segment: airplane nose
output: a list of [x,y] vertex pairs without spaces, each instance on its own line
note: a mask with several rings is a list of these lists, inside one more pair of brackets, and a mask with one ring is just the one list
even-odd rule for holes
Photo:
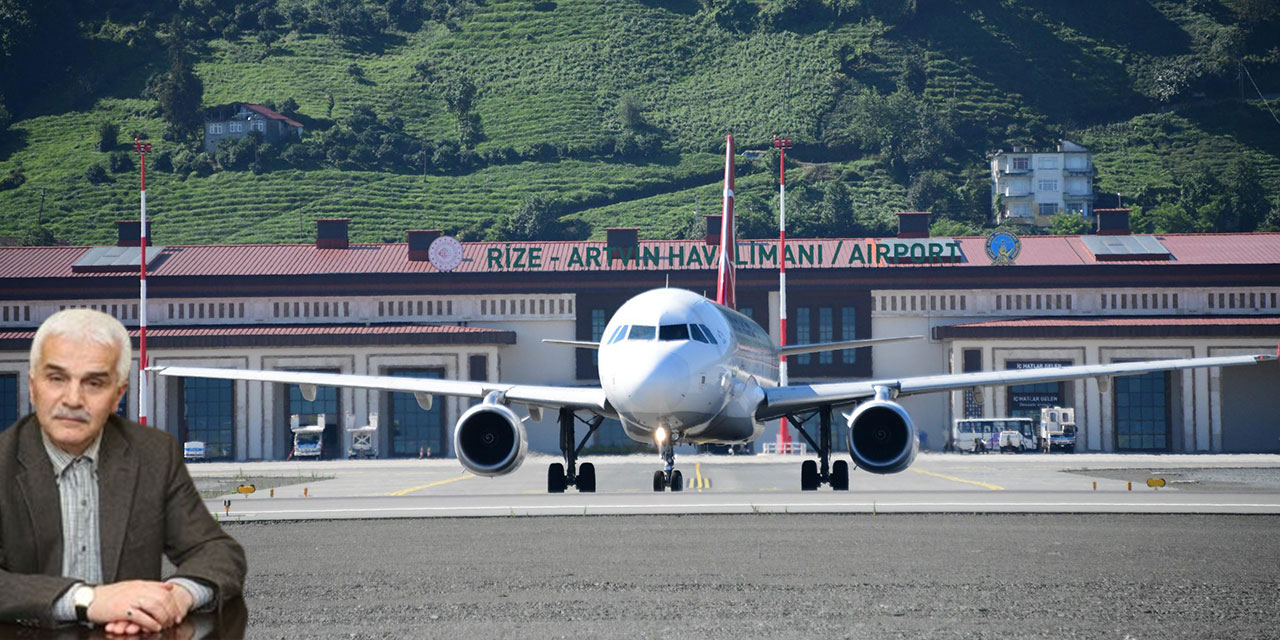
[[637,366],[632,370],[639,375],[633,376],[628,394],[632,410],[641,413],[669,413],[675,410],[690,391],[690,368],[683,358],[675,354],[664,354],[649,367]]

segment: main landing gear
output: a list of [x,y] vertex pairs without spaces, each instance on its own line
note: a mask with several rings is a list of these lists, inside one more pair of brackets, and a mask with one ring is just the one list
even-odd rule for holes
[[[837,460],[832,465],[830,461],[831,447],[831,422],[832,406],[824,405],[815,412],[807,414],[802,418],[792,415],[786,416],[788,423],[798,431],[811,447],[819,453],[819,461],[805,460],[801,468],[801,490],[806,491],[813,491],[818,489],[821,484],[828,484],[835,491],[847,491],[849,487],[849,463],[844,460]],[[818,441],[815,441],[805,429],[804,424],[815,416],[819,416],[819,426]]]
[[[593,493],[596,489],[596,477],[594,465],[590,463],[576,464],[577,458],[592,435],[604,420],[603,416],[595,416],[588,420],[581,419],[571,409],[561,408],[557,414],[560,428],[560,446],[565,462],[549,464],[547,479],[548,493],[564,493],[567,486],[575,486],[581,493]],[[588,432],[581,441],[575,445],[575,421],[580,421],[589,427]]]
[[674,469],[674,438],[669,436],[665,428],[659,427],[655,434],[661,456],[665,462],[664,469],[655,471],[653,477],[653,490],[660,493],[669,487],[672,492],[682,491],[684,487],[683,477],[679,470]]

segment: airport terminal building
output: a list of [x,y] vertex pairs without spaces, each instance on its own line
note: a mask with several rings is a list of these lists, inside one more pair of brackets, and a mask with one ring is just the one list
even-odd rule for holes
[[[634,230],[612,229],[606,242],[457,242],[434,231],[409,231],[406,243],[349,244],[346,220],[319,220],[316,243],[301,245],[152,246],[148,251],[148,354],[152,364],[301,370],[590,386],[597,380],[593,351],[543,343],[541,339],[598,340],[611,314],[628,298],[649,288],[669,286],[714,294],[719,222],[712,215],[705,240],[639,241]],[[991,369],[1021,369],[1154,359],[1276,352],[1280,337],[1280,234],[1132,235],[1126,210],[1100,211],[1098,235],[1007,238],[928,238],[928,214],[902,214],[899,237],[787,240],[789,344],[919,334],[923,340],[790,358],[791,382],[884,378]],[[1074,406],[1079,427],[1077,451],[1276,452],[1280,443],[1280,366],[1257,365],[902,397],[928,449],[940,450],[955,418],[1035,415],[1044,406]],[[231,460],[283,460],[292,453],[291,415],[309,425],[325,414],[324,457],[345,457],[353,428],[378,415],[377,449],[380,457],[450,456],[450,430],[471,400],[439,398],[425,411],[412,394],[322,388],[308,401],[296,386],[152,376],[148,402],[150,421],[180,439],[206,441],[208,457]],[[118,223],[119,241],[115,247],[0,247],[0,430],[28,411],[28,348],[38,324],[60,308],[87,307],[111,313],[133,330],[139,325],[137,221]],[[738,307],[778,338],[778,242],[742,240],[737,247]],[[558,429],[550,412],[541,423],[526,422],[533,450],[558,452]],[[645,450],[607,422],[590,445],[599,452]],[[137,352],[133,379],[120,413],[138,416]],[[762,441],[775,439],[776,424]]]

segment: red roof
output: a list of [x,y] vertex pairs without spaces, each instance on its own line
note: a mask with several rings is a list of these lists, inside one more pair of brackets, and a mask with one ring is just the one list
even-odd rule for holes
[[[512,333],[508,330],[450,325],[364,325],[355,326],[345,325],[321,326],[278,326],[249,326],[148,327],[148,338],[185,337],[262,336],[313,336],[328,335],[345,336],[368,335],[416,335],[465,334],[477,336],[484,335],[498,337]],[[0,340],[30,340],[34,338],[35,330],[0,331]],[[130,329],[130,337],[136,338],[140,335],[138,329]]]
[[262,105],[248,103],[244,103],[245,108],[255,112],[269,119],[278,120],[282,120],[291,126],[299,127],[303,127],[304,125]]
[[[516,343],[515,331],[447,325],[426,325],[396,324],[392,325],[249,326],[155,327],[148,330],[148,345],[161,348],[217,348],[239,346],[301,346],[314,347],[331,345],[348,347],[356,345],[507,345]],[[0,331],[0,349],[11,350],[28,349],[35,334],[34,330]],[[139,331],[133,329],[130,333],[136,345]]]
[[933,327],[933,339],[1018,338],[1038,338],[1042,339],[1094,337],[1106,338],[1213,337],[1280,337],[1280,316],[1203,316],[1199,317],[1041,317],[956,324]]
[[989,321],[951,325],[951,327],[1077,327],[1110,326],[1241,326],[1247,325],[1280,327],[1280,317],[1236,316],[1190,317],[1147,317],[1121,317],[1081,318],[1077,317],[1051,318],[1044,317]]
[[[407,243],[351,244],[347,249],[319,249],[313,244],[291,245],[169,245],[148,273],[148,277],[187,276],[266,276],[414,273],[434,273],[438,271],[429,261],[410,261]],[[632,271],[714,271],[718,247],[699,240],[644,241],[623,253],[606,249],[606,242],[463,242],[463,261],[454,271],[464,273]],[[869,266],[889,268],[949,268],[992,267],[985,253],[985,237],[916,239],[870,238],[822,239],[787,238],[791,269],[859,268]],[[1155,235],[1173,255],[1170,260],[1124,261],[1118,264],[1166,267],[1193,265],[1280,265],[1280,233]],[[87,278],[119,276],[125,272],[72,273],[72,265],[91,247],[0,247],[0,278]],[[1078,236],[1032,236],[1022,238],[1022,249],[1013,266],[997,268],[1014,269],[1025,266],[1087,266],[1118,263],[1097,261]],[[965,260],[952,263],[915,263],[905,257],[896,264],[876,262],[877,245],[923,242],[954,243]],[[776,269],[777,240],[740,240],[738,250],[740,270]]]

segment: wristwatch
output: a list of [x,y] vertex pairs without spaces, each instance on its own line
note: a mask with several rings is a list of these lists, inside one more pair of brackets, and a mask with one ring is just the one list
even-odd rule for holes
[[83,623],[89,623],[88,611],[95,597],[95,591],[93,587],[87,584],[83,584],[75,588],[73,595],[73,602],[77,620]]

